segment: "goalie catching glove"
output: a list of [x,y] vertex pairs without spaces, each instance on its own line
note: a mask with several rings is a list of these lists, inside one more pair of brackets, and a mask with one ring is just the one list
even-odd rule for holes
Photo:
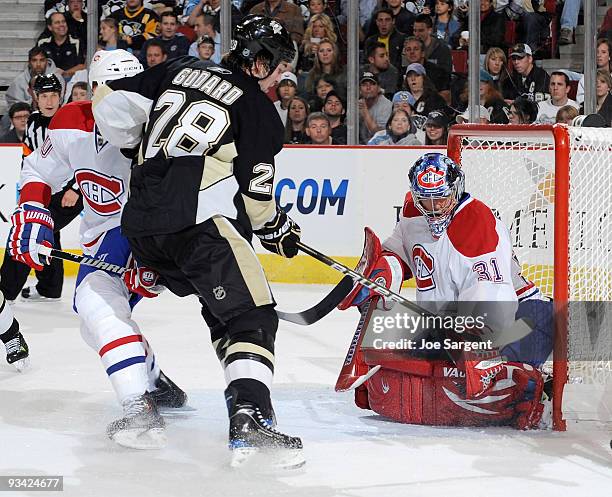
[[21,262],[38,271],[42,270],[45,264],[50,264],[49,258],[40,254],[39,250],[41,245],[49,247],[53,247],[54,236],[53,233],[54,223],[49,210],[43,207],[36,206],[25,203],[17,207],[11,218],[12,226],[9,233],[8,242],[9,253],[16,261]]
[[299,226],[282,210],[278,209],[275,216],[271,220],[264,224],[262,228],[254,231],[255,235],[259,238],[261,245],[269,251],[288,258],[294,257],[298,252],[297,242],[300,242],[301,231]]

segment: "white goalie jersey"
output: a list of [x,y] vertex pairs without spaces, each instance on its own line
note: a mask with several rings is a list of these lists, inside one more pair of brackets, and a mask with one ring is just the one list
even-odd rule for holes
[[425,219],[409,197],[404,206],[403,213],[391,236],[383,242],[383,249],[393,251],[406,263],[417,286],[417,301],[432,312],[439,313],[451,303],[484,302],[501,302],[508,303],[495,308],[504,314],[495,317],[496,325],[503,329],[513,322],[518,304],[518,294],[529,295],[535,288],[532,283],[520,277],[520,268],[513,257],[509,232],[486,205],[466,194],[457,208],[448,227],[440,238],[434,238]]
[[74,176],[84,199],[84,208],[80,231],[81,244],[85,253],[90,254],[103,233],[120,225],[120,219],[122,208],[127,199],[131,162],[121,151],[103,138],[95,125],[90,102],[77,102],[61,107],[51,121],[46,139],[42,146],[24,160],[21,176],[22,202],[28,200],[32,192],[39,191],[47,185],[54,194]]

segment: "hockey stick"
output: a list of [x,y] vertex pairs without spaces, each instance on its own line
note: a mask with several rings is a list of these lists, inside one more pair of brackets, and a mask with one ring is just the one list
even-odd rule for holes
[[378,294],[402,305],[403,305],[412,311],[426,315],[430,315],[430,312],[422,308],[415,303],[390,290],[383,286],[378,284],[370,279],[340,263],[311,247],[301,242],[297,242],[298,248],[305,253],[318,260],[324,264],[350,277],[355,282],[363,286],[372,290]]
[[82,256],[59,250],[48,247],[43,245],[39,245],[39,253],[45,256],[60,259],[95,268],[119,275],[124,274],[128,268],[122,267],[114,264],[110,264],[100,259],[96,259],[88,256]]
[[305,326],[315,323],[335,309],[340,302],[350,293],[354,285],[353,281],[349,276],[345,276],[321,301],[314,306],[308,309],[298,313],[288,313],[280,310],[276,310],[278,316],[282,320]]
[[[325,316],[335,308],[350,292],[353,286],[353,282],[351,278],[345,277],[319,302],[312,307],[301,312],[293,313],[277,310],[278,317],[284,321],[290,322],[301,325],[309,325],[316,322]],[[119,275],[122,275],[128,268],[123,267],[107,263],[101,260],[86,256],[82,256],[44,246],[39,246],[39,251],[42,255],[92,267]]]
[[335,392],[341,392],[351,390],[356,388],[364,383],[378,371],[382,367],[379,365],[375,366],[368,371],[365,375],[358,376],[354,374],[355,366],[355,360],[365,334],[364,328],[369,321],[373,312],[376,309],[377,297],[366,302],[361,309],[361,316],[351,342],[337,380],[335,386]]

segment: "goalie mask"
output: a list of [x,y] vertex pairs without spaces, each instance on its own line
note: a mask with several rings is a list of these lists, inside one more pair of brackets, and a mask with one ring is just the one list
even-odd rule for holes
[[94,84],[101,85],[106,84],[106,82],[136,75],[144,70],[142,65],[138,59],[130,53],[121,49],[110,51],[101,50],[95,53],[92,59],[89,70],[89,85],[93,88]]
[[430,153],[424,155],[414,163],[409,172],[410,189],[415,206],[425,217],[433,236],[439,238],[444,232],[450,223],[454,211],[464,193],[464,175],[459,166],[444,154],[436,153]]

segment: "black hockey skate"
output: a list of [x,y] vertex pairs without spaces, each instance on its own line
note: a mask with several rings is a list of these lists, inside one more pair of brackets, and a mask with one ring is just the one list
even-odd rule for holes
[[20,332],[17,332],[14,338],[12,338],[5,343],[6,353],[6,359],[9,364],[13,364],[17,370],[21,372],[29,366],[29,348],[23,336]]
[[160,370],[160,375],[155,384],[156,388],[151,394],[156,403],[159,408],[180,408],[186,405],[188,399],[187,394],[183,391]]
[[155,401],[150,393],[146,393],[140,396],[130,398],[123,402],[124,417],[117,420],[109,424],[107,428],[107,433],[109,437],[118,444],[125,447],[139,449],[157,449],[162,448],[166,445],[165,428],[165,423],[159,412]]
[[302,453],[302,442],[300,438],[289,436],[278,431],[271,426],[270,421],[265,419],[260,409],[255,404],[245,403],[235,405],[230,415],[229,442],[229,447],[232,451],[231,467],[242,467],[257,454],[265,454],[264,459],[259,459],[258,465],[267,465],[272,468],[292,469],[301,467],[306,463]]

